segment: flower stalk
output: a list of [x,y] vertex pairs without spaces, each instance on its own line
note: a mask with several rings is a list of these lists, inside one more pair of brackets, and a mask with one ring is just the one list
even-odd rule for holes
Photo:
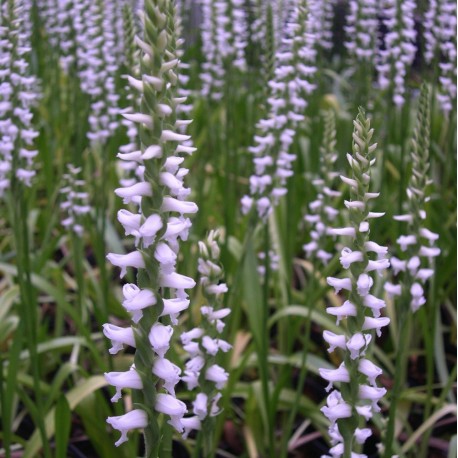
[[[136,209],[136,213],[126,209],[118,211],[118,219],[127,234],[134,236],[136,250],[123,255],[111,253],[106,257],[112,264],[121,268],[121,278],[130,266],[137,269],[137,283],[123,286],[123,305],[132,315],[132,327],[122,328],[108,324],[104,325],[104,333],[114,343],[110,353],[117,353],[125,344],[135,348],[134,366],[125,374],[107,373],[105,377],[119,389],[130,388],[134,390],[134,410],[120,417],[110,417],[107,421],[121,431],[122,435],[116,446],[127,440],[125,429],[144,428],[145,456],[153,458],[170,454],[171,434],[170,425],[179,432],[185,431],[182,419],[187,409],[185,404],[176,398],[174,388],[180,379],[180,369],[166,358],[178,314],[189,306],[185,290],[195,287],[194,280],[176,272],[176,264],[179,252],[179,240],[186,240],[192,222],[184,215],[197,212],[196,204],[186,200],[191,190],[184,187],[184,178],[188,171],[180,166],[184,157],[196,150],[185,143],[190,137],[180,132],[191,122],[177,117],[177,106],[184,101],[177,96],[179,58],[177,53],[180,42],[176,35],[174,4],[167,0],[154,1],[147,0],[144,7],[143,22],[143,36],[135,39],[141,54],[140,61],[141,79],[129,78],[129,85],[141,94],[139,113],[124,113],[124,117],[138,125],[141,149],[119,157],[124,160],[135,161],[137,182],[127,183],[114,191],[129,206]],[[159,414],[171,418],[166,422],[159,422]],[[137,412],[131,422],[131,412]]]
[[366,358],[373,336],[371,331],[375,330],[378,336],[390,320],[381,316],[381,311],[385,306],[385,302],[369,293],[374,283],[373,272],[380,274],[390,265],[386,257],[387,249],[369,240],[371,219],[381,217],[385,214],[369,211],[370,201],[379,195],[370,191],[371,175],[371,168],[375,162],[374,155],[377,145],[371,143],[373,132],[362,108],[354,122],[353,143],[353,155],[346,155],[352,171],[352,177],[341,177],[342,181],[349,185],[351,200],[344,202],[348,209],[350,222],[349,227],[332,229],[331,234],[347,236],[352,240],[348,247],[343,248],[340,259],[341,266],[350,273],[343,279],[328,277],[327,281],[337,292],[341,290],[348,291],[346,301],[340,306],[326,308],[327,313],[336,317],[337,325],[343,320],[347,321],[344,336],[325,331],[323,337],[330,345],[329,352],[339,347],[343,352],[343,361],[339,368],[334,370],[320,369],[321,376],[329,382],[327,391],[331,390],[336,382],[340,384],[340,390],[334,389],[327,398],[327,405],[321,409],[331,423],[329,430],[332,446],[330,454],[334,457],[352,458],[355,447],[363,443],[371,434],[370,429],[364,427],[364,423],[380,410],[378,402],[387,391],[383,388],[379,388],[375,380],[383,371]]

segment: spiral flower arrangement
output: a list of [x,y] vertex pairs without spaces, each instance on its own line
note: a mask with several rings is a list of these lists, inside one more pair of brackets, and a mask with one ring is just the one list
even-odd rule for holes
[[[333,446],[329,452],[332,457],[342,457],[367,456],[353,454],[355,445],[364,443],[371,434],[371,429],[361,426],[380,410],[378,403],[387,390],[377,386],[376,379],[383,371],[366,356],[370,351],[374,330],[379,337],[382,327],[389,325],[390,319],[381,315],[386,302],[370,293],[374,283],[373,273],[382,274],[389,266],[386,248],[370,240],[370,219],[383,217],[384,213],[373,212],[369,209],[370,201],[378,197],[378,193],[370,191],[371,169],[375,162],[374,155],[377,145],[371,143],[373,132],[363,110],[361,108],[354,123],[353,144],[353,154],[346,155],[352,171],[352,177],[341,176],[342,181],[350,187],[351,200],[344,202],[349,211],[350,223],[347,227],[333,229],[330,233],[351,238],[351,244],[342,249],[340,259],[341,266],[348,272],[348,276],[341,278],[328,277],[327,282],[338,293],[343,289],[349,297],[341,305],[326,308],[327,313],[336,318],[337,324],[345,319],[346,327],[342,334],[336,334],[325,330],[322,337],[329,345],[330,352],[338,348],[342,351],[343,361],[337,369],[320,369],[320,374],[329,384],[326,391],[331,391],[326,400],[326,405],[321,410],[330,422],[329,434]],[[336,382],[340,384],[340,388],[335,387]]]
[[136,113],[124,113],[124,117],[138,125],[142,149],[125,154],[120,158],[138,163],[137,173],[138,182],[114,190],[125,204],[137,209],[133,212],[123,209],[118,212],[118,219],[127,234],[134,236],[136,249],[128,254],[109,253],[107,257],[112,264],[121,268],[121,278],[129,267],[138,269],[136,283],[125,284],[123,288],[123,306],[132,316],[132,326],[124,328],[110,324],[104,324],[104,333],[112,342],[111,354],[115,354],[125,345],[135,348],[134,366],[127,372],[108,372],[105,377],[118,391],[112,401],[119,399],[121,389],[130,388],[136,391],[134,397],[139,407],[119,417],[109,417],[107,421],[122,434],[116,446],[127,440],[126,432],[133,428],[144,428],[146,450],[158,450],[160,440],[157,417],[161,413],[170,418],[168,423],[181,433],[185,430],[181,421],[187,409],[184,403],[176,399],[174,387],[180,379],[180,369],[166,358],[178,314],[189,306],[186,290],[195,287],[195,280],[177,273],[176,264],[179,253],[179,240],[187,240],[191,221],[185,215],[198,212],[196,204],[187,200],[191,189],[184,187],[184,178],[189,171],[181,166],[185,155],[191,154],[196,149],[182,144],[191,137],[177,132],[191,121],[177,118],[177,106],[184,101],[177,96],[178,66],[177,49],[181,43],[177,37],[173,4],[167,0],[157,1],[145,1],[143,38],[136,37],[136,42],[141,51],[141,79],[129,78],[130,85],[141,94],[140,110]]

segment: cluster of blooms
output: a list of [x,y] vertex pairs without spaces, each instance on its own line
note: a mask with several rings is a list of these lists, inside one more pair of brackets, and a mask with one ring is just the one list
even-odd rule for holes
[[254,206],[260,218],[266,219],[281,196],[286,194],[286,180],[293,174],[292,164],[296,156],[289,151],[294,140],[297,124],[305,119],[303,113],[308,105],[305,96],[312,92],[316,86],[311,80],[316,71],[313,61],[316,55],[314,47],[314,35],[308,32],[307,28],[313,20],[307,16],[307,12],[303,6],[298,6],[293,9],[286,25],[286,31],[280,48],[276,53],[276,61],[274,78],[269,83],[271,94],[267,101],[269,108],[269,114],[267,119],[262,119],[257,123],[258,133],[254,138],[256,145],[249,148],[254,157],[255,174],[250,177],[250,196],[246,195],[242,198],[242,212],[246,215]]
[[33,160],[39,151],[30,149],[38,133],[33,127],[32,122],[33,114],[31,110],[38,98],[37,78],[29,73],[28,55],[30,51],[30,30],[28,26],[30,10],[30,4],[25,1],[11,1],[2,3],[0,13],[0,197],[10,188],[12,176],[27,186],[31,186],[31,180],[35,175],[33,168]]
[[334,112],[330,110],[324,113],[324,133],[322,146],[320,149],[320,177],[313,180],[312,183],[317,191],[317,198],[309,204],[310,213],[305,215],[304,220],[313,227],[310,231],[311,241],[303,246],[307,258],[317,259],[324,265],[328,264],[329,260],[333,258],[333,254],[327,251],[330,230],[333,222],[339,213],[335,208],[335,199],[341,197],[341,192],[333,189],[333,183],[335,179],[339,174],[332,170],[337,158],[337,154],[335,150],[336,140],[335,121]]
[[245,50],[248,44],[248,30],[247,19],[245,9],[245,0],[231,0],[230,6],[231,16],[230,25],[232,29],[231,37],[232,41],[234,58],[232,61],[232,65],[236,68],[242,71],[246,70],[246,65]]
[[218,232],[211,231],[205,243],[199,242],[200,257],[198,261],[198,270],[201,276],[200,281],[203,288],[203,293],[209,304],[201,307],[201,314],[205,317],[200,326],[182,334],[181,341],[190,358],[186,363],[183,379],[190,391],[198,387],[199,391],[193,402],[193,410],[194,416],[182,420],[185,426],[185,439],[192,429],[197,430],[201,429],[201,423],[208,417],[215,417],[220,411],[218,404],[222,394],[218,391],[225,386],[229,374],[220,366],[215,363],[216,356],[219,351],[226,352],[232,348],[230,344],[219,337],[225,326],[222,320],[230,313],[230,309],[221,307],[223,294],[228,290],[226,284],[221,282],[222,276],[222,269],[219,263],[220,250],[217,242]]
[[88,203],[89,194],[84,191],[86,184],[85,180],[79,178],[82,169],[69,164],[68,167],[68,173],[64,174],[65,186],[61,189],[61,193],[65,195],[66,199],[60,204],[60,208],[65,212],[67,216],[61,223],[65,228],[69,229],[79,236],[83,234],[82,216],[90,212],[91,208]]
[[[196,204],[186,200],[190,192],[183,182],[188,170],[182,167],[183,155],[191,154],[195,149],[182,144],[190,137],[176,132],[191,121],[177,118],[177,107],[182,101],[176,94],[178,60],[176,50],[180,44],[176,37],[173,10],[168,0],[145,2],[143,38],[135,38],[141,52],[142,79],[129,78],[130,85],[142,94],[141,111],[136,113],[125,113],[124,117],[138,125],[142,149],[125,154],[121,159],[137,162],[138,182],[116,189],[115,194],[137,209],[134,213],[124,208],[118,212],[118,219],[127,234],[134,236],[136,249],[126,255],[110,253],[107,257],[112,264],[121,268],[121,277],[125,276],[128,266],[138,269],[137,284],[129,283],[123,286],[123,306],[132,316],[133,326],[126,328],[105,324],[104,333],[112,342],[111,354],[117,353],[125,344],[136,348],[134,366],[129,371],[106,373],[106,379],[118,389],[113,401],[118,399],[122,388],[138,389],[144,406],[119,417],[110,417],[106,420],[123,434],[116,446],[127,440],[127,430],[134,428],[146,428],[154,441],[160,441],[156,417],[146,414],[152,411],[170,416],[169,423],[180,432],[184,432],[183,417],[187,410],[186,405],[175,397],[174,387],[180,379],[180,369],[166,358],[178,314],[189,306],[186,290],[195,287],[195,280],[175,272],[179,251],[179,240],[187,240],[191,221],[184,215],[198,212]],[[171,298],[166,298],[165,291],[169,291]]]
[[76,35],[76,59],[80,81],[82,91],[89,95],[91,100],[91,108],[89,118],[89,130],[87,136],[92,146],[97,145],[103,145],[119,126],[118,116],[119,112],[118,103],[119,97],[116,92],[115,77],[118,67],[116,58],[119,54],[114,25],[116,19],[113,14],[113,9],[105,7],[104,3],[87,0],[74,3],[74,16],[73,27]]
[[[435,273],[432,267],[432,259],[440,255],[441,250],[435,246],[439,236],[423,226],[426,217],[425,204],[429,199],[426,195],[426,188],[431,183],[428,179],[429,161],[429,95],[426,85],[422,89],[416,128],[412,145],[411,157],[412,161],[412,174],[407,192],[409,213],[395,216],[394,220],[407,222],[411,230],[410,234],[401,236],[396,240],[402,252],[406,253],[408,259],[402,260],[392,256],[391,263],[394,275],[403,272],[401,283],[395,285],[388,282],[384,285],[388,296],[399,296],[403,293],[409,297],[410,310],[415,313],[426,301],[422,285]],[[428,267],[422,267],[424,259],[428,260]]]
[[456,64],[457,60],[456,31],[457,22],[456,2],[449,0],[430,0],[428,9],[425,15],[424,26],[425,48],[425,59],[427,63],[432,63],[434,59],[438,59],[440,72],[439,81],[440,92],[437,96],[443,111],[447,113],[452,110],[456,99],[457,90],[456,83]]
[[222,99],[225,80],[225,66],[230,65],[243,71],[246,67],[245,54],[245,49],[247,45],[247,33],[246,16],[242,0],[201,0],[202,10],[202,18],[201,29],[203,52],[206,61],[202,64],[203,70],[200,75],[202,82],[202,88],[201,93],[203,97],[208,97],[214,100]]
[[[275,25],[271,23],[273,22],[275,18],[281,17],[280,11],[278,11],[278,2],[270,0],[266,1],[257,1],[252,3],[252,16],[254,17],[253,21],[250,21],[250,36],[251,40],[255,45],[264,47],[269,39],[268,34],[268,28]],[[273,27],[277,30],[279,27]],[[271,11],[274,9],[275,7],[275,11]],[[273,13],[279,13],[276,15]],[[271,38],[275,38],[275,35]]]
[[73,63],[75,62],[75,47],[74,32],[71,13],[73,6],[73,0],[41,0],[37,2],[39,14],[44,24],[48,41],[54,51],[58,53],[60,64],[64,71],[69,73]]
[[309,10],[309,17],[313,19],[311,26],[315,36],[316,45],[324,50],[328,50],[332,49],[333,43],[333,30],[334,7],[338,0],[330,0],[323,2],[320,0],[310,0],[307,2]]
[[205,98],[209,98],[213,100],[220,100],[223,96],[225,70],[224,67],[224,59],[229,53],[228,44],[230,36],[226,29],[229,19],[226,15],[227,3],[222,0],[217,1],[207,0],[202,0],[202,14],[203,18],[201,26],[202,44],[202,49],[205,59],[200,76],[202,83],[201,95]]
[[351,60],[355,62],[366,62],[374,64],[377,46],[378,15],[379,11],[378,6],[378,1],[374,0],[350,0],[349,5],[350,10],[346,20],[345,32],[347,37],[345,45]]
[[360,427],[362,418],[368,421],[380,408],[377,403],[387,391],[377,386],[376,379],[383,371],[365,356],[372,339],[371,331],[376,330],[377,336],[390,320],[381,316],[381,311],[385,306],[385,302],[370,293],[374,280],[371,274],[375,272],[380,274],[388,267],[387,248],[369,240],[370,227],[369,220],[383,216],[383,214],[369,211],[369,202],[380,194],[369,191],[370,183],[370,170],[375,161],[373,155],[377,144],[370,144],[373,132],[370,123],[361,109],[354,123],[355,129],[353,135],[353,155],[347,155],[352,171],[352,178],[341,176],[342,181],[350,186],[352,200],[344,202],[348,209],[351,223],[348,227],[334,229],[332,234],[351,237],[353,246],[342,248],[340,262],[343,268],[350,272],[346,278],[327,277],[327,282],[337,293],[342,290],[348,291],[348,298],[341,306],[329,307],[325,310],[337,319],[337,324],[345,318],[347,323],[345,334],[335,334],[329,331],[324,331],[323,338],[329,345],[330,352],[338,348],[343,351],[343,361],[337,369],[320,369],[320,375],[329,382],[327,392],[332,389],[334,383],[340,383],[340,390],[334,389],[328,396],[326,404],[321,410],[331,423],[329,430],[332,446],[329,454],[334,458],[346,456],[366,457],[352,452],[354,442],[362,445],[371,434],[371,429]]
[[416,38],[414,15],[416,7],[415,1],[411,0],[405,0],[401,2],[394,0],[383,0],[382,9],[383,14],[382,21],[386,29],[383,49],[379,49],[377,59],[378,83],[381,89],[391,88],[392,92],[393,102],[397,107],[401,107],[405,101],[405,81],[407,72],[414,60],[416,52],[415,40]]

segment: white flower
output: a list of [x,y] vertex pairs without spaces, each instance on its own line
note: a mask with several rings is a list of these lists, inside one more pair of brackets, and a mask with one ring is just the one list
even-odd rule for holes
[[125,309],[129,312],[133,314],[133,320],[136,324],[141,319],[142,315],[141,311],[145,308],[155,305],[158,302],[153,292],[147,289],[140,290],[135,284],[125,284],[123,287],[124,300],[122,304]]
[[402,293],[402,288],[400,284],[396,285],[393,284],[389,282],[385,282],[384,287],[385,290],[388,296],[388,297],[392,298],[395,296],[400,296]]
[[115,194],[123,199],[123,203],[127,204],[135,201],[135,199],[140,197],[147,196],[152,196],[152,191],[151,184],[146,182],[140,182],[129,186],[115,189]]
[[347,418],[351,417],[351,407],[349,404],[345,403],[342,397],[338,391],[334,391],[327,397],[327,406],[325,406],[320,409],[323,414],[332,422],[330,423],[335,423],[338,419]]
[[229,375],[223,368],[215,364],[214,364],[208,368],[205,374],[205,379],[211,381],[215,383],[217,389],[222,389],[225,385],[228,379]]
[[169,415],[171,419],[168,423],[172,425],[178,432],[182,433],[184,429],[181,420],[187,411],[186,405],[181,401],[177,399],[172,395],[168,394],[159,393],[156,398],[155,410],[161,413]]
[[362,330],[371,330],[375,329],[376,331],[377,336],[380,337],[381,335],[381,328],[388,325],[390,323],[390,319],[387,317],[374,318],[370,317],[365,317],[363,325]]
[[135,340],[133,330],[131,327],[125,328],[119,327],[108,323],[103,325],[103,332],[106,337],[111,340],[112,344],[112,348],[108,351],[112,354],[115,354],[119,351],[123,349],[123,345],[128,345],[135,348]]
[[159,278],[159,282],[161,287],[173,288],[178,290],[182,290],[184,295],[184,289],[191,289],[195,286],[195,282],[192,278],[179,274],[176,271],[171,273],[165,273],[161,274]]
[[121,436],[119,440],[115,444],[117,447],[128,440],[127,435],[127,431],[133,429],[141,428],[145,428],[148,424],[148,420],[146,412],[140,409],[135,409],[125,414],[120,416],[108,417],[107,421],[113,428],[118,430],[121,432]]
[[381,410],[376,403],[385,395],[387,390],[385,388],[375,387],[367,385],[360,385],[358,394],[360,399],[367,400],[372,400],[372,409],[377,412]]
[[176,384],[180,381],[180,377],[181,371],[179,367],[172,363],[168,360],[161,357],[155,360],[152,371],[154,375],[161,378],[164,382],[164,387],[171,395],[175,396],[175,392],[174,388]]
[[384,308],[386,305],[384,301],[370,294],[367,294],[364,298],[364,305],[372,310],[374,317],[378,318],[380,315],[380,309]]
[[364,355],[365,351],[371,340],[372,336],[368,334],[356,333],[347,341],[346,346],[350,353],[350,357],[354,360],[360,356]]
[[143,247],[146,248],[153,244],[157,233],[162,227],[162,221],[159,215],[153,214],[148,217],[141,226],[138,231],[139,235],[143,238]]
[[[372,431],[368,428],[356,428],[355,433],[355,439],[358,444],[364,444],[368,437],[372,436]],[[353,458],[353,453],[352,456]]]
[[321,377],[326,380],[330,382],[326,389],[328,392],[332,387],[334,382],[349,382],[350,380],[348,371],[346,368],[344,363],[340,363],[342,364],[336,369],[329,369],[319,368],[319,372]]
[[197,393],[196,398],[193,402],[193,413],[198,416],[199,419],[202,420],[207,416],[208,412],[208,396],[204,393]]
[[135,251],[124,255],[120,254],[110,253],[106,256],[112,265],[116,266],[121,268],[120,278],[122,278],[126,275],[127,271],[127,267],[140,268],[144,268],[145,266],[144,260],[142,255],[139,251]]
[[373,280],[370,276],[365,273],[359,275],[357,282],[357,291],[359,295],[363,297],[368,295],[369,291],[373,284]]
[[330,345],[328,352],[334,351],[336,347],[337,348],[345,349],[346,341],[346,339],[344,335],[338,335],[331,332],[332,331],[325,330],[323,333],[323,337],[326,342]]
[[358,251],[352,251],[350,248],[346,247],[342,249],[341,253],[340,262],[342,266],[344,269],[348,269],[352,263],[356,262],[360,262],[363,261],[363,256],[362,252]]
[[196,416],[191,416],[193,417],[182,418],[181,420],[181,424],[184,429],[182,436],[185,441],[192,430],[200,430],[201,428],[201,423],[198,417]]
[[163,358],[165,354],[168,350],[170,346],[170,340],[173,333],[173,328],[170,326],[166,326],[161,323],[155,323],[152,327],[149,334],[149,340],[153,349],[160,358]]
[[411,287],[410,292],[412,296],[412,300],[410,304],[411,308],[412,311],[415,312],[423,305],[426,303],[426,299],[423,295],[424,292],[422,287],[419,283],[415,282],[416,283],[413,283]]
[[325,309],[328,314],[336,316],[336,324],[339,324],[340,320],[348,316],[355,316],[357,315],[357,311],[355,305],[353,304],[348,300],[341,305],[342,306],[333,307],[329,307]]
[[180,337],[182,344],[185,345],[192,341],[190,340],[197,339],[198,339],[202,337],[204,333],[204,330],[200,328],[194,328],[187,332],[183,332]]
[[342,288],[346,290],[351,291],[352,289],[351,279],[349,278],[343,278],[343,279],[331,277],[327,277],[327,282],[330,286],[335,288],[335,293],[338,294]]
[[397,239],[397,243],[399,244],[402,251],[406,251],[408,247],[408,246],[417,244],[417,238],[413,235],[407,235],[409,236],[402,235]]
[[122,397],[121,390],[123,388],[142,389],[143,385],[140,377],[137,372],[133,369],[123,372],[109,372],[104,374],[105,378],[109,384],[116,388],[116,392],[115,396],[111,400],[112,402],[116,402]]
[[373,363],[369,360],[364,358],[359,360],[358,371],[367,376],[368,379],[370,384],[375,386],[375,378],[382,374],[382,369],[378,367]]
[[181,201],[169,196],[165,196],[163,200],[162,206],[160,211],[167,212],[171,211],[180,213],[181,215],[191,213],[195,213],[199,210],[195,203],[188,201]]

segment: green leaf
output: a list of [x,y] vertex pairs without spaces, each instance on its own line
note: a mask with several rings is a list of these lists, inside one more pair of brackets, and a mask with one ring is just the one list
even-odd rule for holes
[[71,412],[69,404],[64,394],[61,394],[57,402],[55,410],[55,423],[56,427],[55,438],[55,449],[57,457],[62,457],[66,456],[66,452],[69,438],[70,434],[71,424]]
[[[103,376],[94,376],[89,378],[82,383],[72,389],[65,395],[70,409],[72,412],[79,403],[94,392],[108,384]],[[38,430],[35,430],[28,442],[22,458],[34,458],[37,456],[42,444],[40,435]],[[56,425],[55,424],[55,407],[47,413],[45,420],[46,435],[49,440],[55,432]]]
[[263,304],[263,297],[257,269],[257,263],[255,254],[252,243],[248,243],[246,247],[246,252],[243,267],[243,290],[246,307],[246,311],[251,331],[258,348],[262,348],[262,335],[267,331],[262,328]]

